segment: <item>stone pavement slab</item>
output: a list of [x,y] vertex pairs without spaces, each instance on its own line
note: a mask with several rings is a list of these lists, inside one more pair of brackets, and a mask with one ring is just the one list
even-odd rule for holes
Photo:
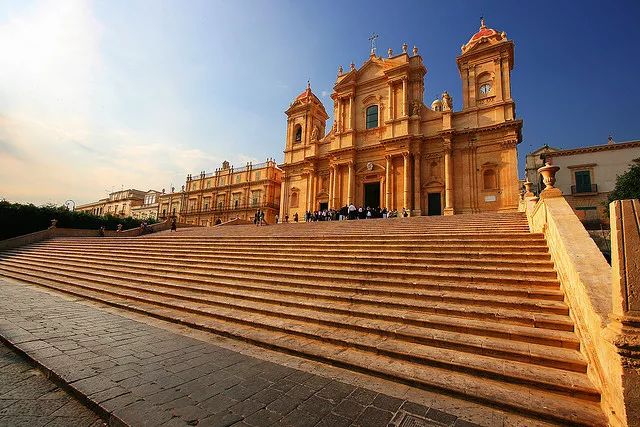
[[4,344],[0,344],[0,426],[45,426],[50,427],[61,426],[96,427],[105,425],[98,415],[91,411],[62,389],[45,377],[42,372],[37,369],[21,356],[13,351]]
[[[468,426],[473,425],[452,414],[367,389],[236,352],[55,295],[21,283],[0,278],[0,337],[86,399],[111,425],[154,426],[228,426],[388,426]],[[27,413],[72,414],[73,409],[44,402],[35,406]],[[12,398],[11,389],[6,389],[7,405]]]

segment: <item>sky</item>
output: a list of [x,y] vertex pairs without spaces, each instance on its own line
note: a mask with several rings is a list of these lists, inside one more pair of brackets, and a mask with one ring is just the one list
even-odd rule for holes
[[284,111],[309,81],[330,114],[333,110],[330,96],[339,64],[347,69],[352,60],[358,67],[368,59],[370,34],[378,33],[378,53],[384,56],[389,47],[400,53],[402,43],[418,47],[428,70],[425,80],[425,104],[446,90],[453,96],[454,110],[461,109],[461,82],[455,61],[461,47],[478,29],[481,15],[489,27],[505,32],[515,42],[515,65],[511,78],[517,116],[524,121],[522,143],[518,146],[520,175],[524,170],[524,155],[544,144],[565,148],[606,143],[609,134],[617,141],[640,139],[640,86],[636,78],[640,69],[640,1],[546,1],[542,2],[468,1],[311,1],[81,0],[0,0],[0,199],[38,204],[94,201],[120,189],[160,190],[183,185],[186,175],[215,170],[225,159],[238,166],[271,158],[282,161],[286,126]]

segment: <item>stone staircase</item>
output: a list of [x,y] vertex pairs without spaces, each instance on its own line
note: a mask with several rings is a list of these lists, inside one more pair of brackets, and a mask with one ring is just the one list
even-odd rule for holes
[[560,424],[606,425],[600,406],[600,394],[587,377],[587,365],[543,236],[529,233],[525,217],[520,214],[483,214],[451,216],[288,224],[261,227],[243,225],[164,232],[140,238],[73,238],[55,239],[0,253],[1,275],[242,340],[257,345],[427,389],[437,391]]

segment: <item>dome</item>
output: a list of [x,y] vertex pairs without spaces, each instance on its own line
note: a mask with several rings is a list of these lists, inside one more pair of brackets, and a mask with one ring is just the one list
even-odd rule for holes
[[440,99],[436,99],[432,102],[431,107],[431,109],[435,111],[442,111],[442,102]]
[[494,29],[488,28],[485,24],[484,18],[481,18],[481,24],[479,29],[469,40],[466,44],[462,46],[462,51],[463,53],[467,51],[472,47],[481,42],[485,41],[490,38],[492,38],[497,41],[501,40],[506,39],[506,34],[503,32],[500,33]]
[[486,27],[485,22],[483,17],[481,20],[481,25],[479,31],[473,35],[470,39],[468,43],[478,40],[485,37],[488,37],[499,34],[496,30],[489,28]]
[[310,83],[308,82],[306,90],[301,93],[295,98],[294,102],[299,101],[305,102],[311,100],[317,102],[317,103],[321,103],[317,96],[312,92],[310,87]]

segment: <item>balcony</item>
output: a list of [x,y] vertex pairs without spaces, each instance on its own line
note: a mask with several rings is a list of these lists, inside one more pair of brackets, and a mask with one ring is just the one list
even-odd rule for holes
[[590,195],[597,194],[598,190],[597,189],[597,184],[589,184],[591,185],[583,186],[585,185],[581,186],[572,185],[571,188],[571,194],[574,195]]

